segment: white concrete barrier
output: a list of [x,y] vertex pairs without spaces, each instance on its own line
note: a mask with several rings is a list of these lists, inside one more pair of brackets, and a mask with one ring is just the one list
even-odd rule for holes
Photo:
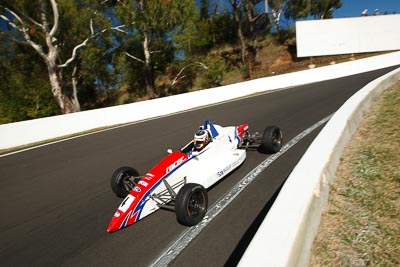
[[341,54],[362,53],[376,51],[391,51],[400,49],[400,37],[398,27],[400,24],[400,14],[388,15],[361,17],[314,20],[296,21],[296,35],[297,53],[298,57],[303,57]]
[[216,103],[260,92],[315,82],[337,78],[400,64],[400,51],[389,54],[357,60],[335,65],[276,76],[258,79],[240,83],[173,96],[113,107],[87,111],[39,119],[0,125],[0,150],[16,147],[94,129],[143,120],[175,113],[197,107]]
[[339,161],[344,149],[361,120],[364,113],[373,101],[377,99],[381,93],[395,83],[400,81],[400,68],[371,82],[347,101],[335,114],[312,143],[288,178],[277,198],[243,256],[238,266],[272,266],[276,267],[291,266],[307,266],[309,261],[311,247],[319,225],[322,212],[326,206],[329,193],[329,186],[334,178]]

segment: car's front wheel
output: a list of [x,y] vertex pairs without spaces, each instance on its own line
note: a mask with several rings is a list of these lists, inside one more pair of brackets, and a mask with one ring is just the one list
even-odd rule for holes
[[122,167],[118,169],[112,174],[111,181],[111,187],[114,193],[119,197],[124,198],[128,195],[130,191],[136,184],[140,179],[140,177],[139,172],[135,169],[131,167]]
[[177,220],[180,223],[186,226],[193,226],[199,223],[204,217],[207,211],[208,205],[208,197],[207,192],[204,187],[198,184],[190,183],[184,185],[179,191],[176,197],[175,202],[175,209]]
[[263,135],[263,140],[262,147],[263,151],[267,153],[272,154],[279,152],[282,146],[283,140],[283,136],[282,132],[280,128],[276,126],[270,126],[265,128]]

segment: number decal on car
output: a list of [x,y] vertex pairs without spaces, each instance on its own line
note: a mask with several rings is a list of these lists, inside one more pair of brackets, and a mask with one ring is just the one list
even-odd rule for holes
[[134,201],[135,197],[131,195],[128,195],[121,204],[118,209],[122,212],[125,213],[132,203]]

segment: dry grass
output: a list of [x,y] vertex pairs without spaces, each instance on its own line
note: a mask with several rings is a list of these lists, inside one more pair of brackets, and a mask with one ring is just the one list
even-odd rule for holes
[[329,203],[327,209],[323,214],[319,232],[313,245],[310,266],[400,266],[400,125],[400,82],[386,91],[367,113],[344,153],[337,171],[335,180],[331,189]]

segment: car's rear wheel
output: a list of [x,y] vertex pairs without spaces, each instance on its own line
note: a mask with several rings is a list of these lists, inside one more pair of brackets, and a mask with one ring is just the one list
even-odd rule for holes
[[179,191],[176,197],[175,202],[175,209],[177,220],[180,223],[186,226],[192,226],[198,224],[204,217],[207,211],[208,205],[208,197],[207,192],[204,187],[198,184],[190,183],[184,185]]
[[114,193],[119,197],[124,198],[128,195],[130,191],[137,183],[140,179],[140,177],[139,172],[135,169],[131,167],[121,167],[116,170],[112,175],[111,180],[111,187]]
[[265,128],[263,135],[263,140],[262,147],[261,147],[265,153],[273,154],[279,152],[282,146],[283,140],[283,136],[282,132],[280,128],[276,126],[270,126]]

